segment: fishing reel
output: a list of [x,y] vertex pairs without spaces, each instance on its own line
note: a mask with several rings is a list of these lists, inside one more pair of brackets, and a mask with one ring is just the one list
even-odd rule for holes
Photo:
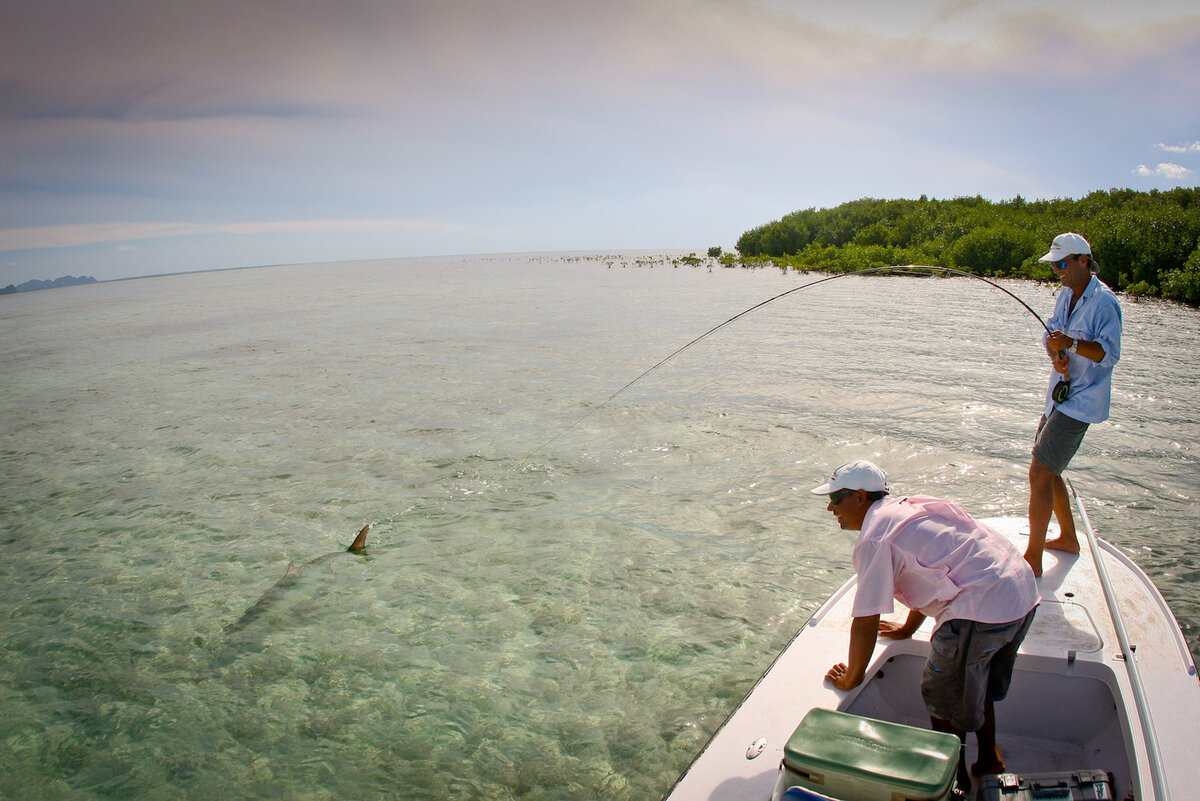
[[1063,403],[1068,399],[1070,392],[1071,385],[1069,380],[1060,379],[1053,390],[1052,395],[1053,400],[1058,403]]

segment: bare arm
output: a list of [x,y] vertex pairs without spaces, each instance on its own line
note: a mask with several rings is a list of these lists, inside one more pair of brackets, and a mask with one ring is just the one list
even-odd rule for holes
[[898,625],[889,621],[880,621],[879,626],[879,636],[890,639],[904,639],[911,638],[920,627],[927,616],[915,610],[910,610],[904,625]]
[[874,649],[879,630],[879,614],[865,617],[854,617],[851,628],[848,663],[840,663],[832,667],[825,676],[838,689],[847,690],[852,689],[860,684],[865,677],[865,673]]
[[1081,356],[1095,362],[1100,362],[1105,358],[1106,354],[1104,346],[1098,342],[1084,340],[1075,338],[1061,331],[1053,331],[1046,340],[1046,347],[1052,357],[1070,348],[1073,344],[1077,344],[1076,353]]

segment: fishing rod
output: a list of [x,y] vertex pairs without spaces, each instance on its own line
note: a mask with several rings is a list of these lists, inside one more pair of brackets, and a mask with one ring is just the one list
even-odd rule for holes
[[832,275],[792,288],[760,302],[736,314],[701,334],[674,351],[608,396],[603,402],[589,410],[585,414],[530,452],[521,461],[525,461],[580,425],[590,417],[647,376],[702,340],[735,321],[771,303],[794,293],[834,280],[851,276],[878,273],[906,273],[939,272],[979,280],[1004,293],[1015,300],[1031,314],[1048,333],[1052,333],[1038,313],[1024,301],[1006,288],[982,276],[951,268],[928,266],[910,265],[868,268]]

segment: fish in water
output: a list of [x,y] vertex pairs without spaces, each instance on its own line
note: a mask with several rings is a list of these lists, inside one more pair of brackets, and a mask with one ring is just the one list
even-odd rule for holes
[[267,590],[257,602],[246,610],[238,620],[226,626],[223,631],[227,635],[236,633],[244,629],[281,601],[289,589],[296,585],[304,574],[314,567],[326,562],[345,553],[360,555],[370,555],[366,548],[366,540],[370,527],[370,523],[363,527],[351,545],[343,551],[336,551],[324,554],[302,565],[290,564],[284,574],[271,588]]

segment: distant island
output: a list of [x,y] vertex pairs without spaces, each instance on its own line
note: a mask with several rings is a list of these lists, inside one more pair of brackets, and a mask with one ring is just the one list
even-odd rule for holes
[[65,276],[52,280],[34,279],[18,285],[11,284],[0,289],[0,295],[70,286],[97,283],[96,278],[89,276]]

